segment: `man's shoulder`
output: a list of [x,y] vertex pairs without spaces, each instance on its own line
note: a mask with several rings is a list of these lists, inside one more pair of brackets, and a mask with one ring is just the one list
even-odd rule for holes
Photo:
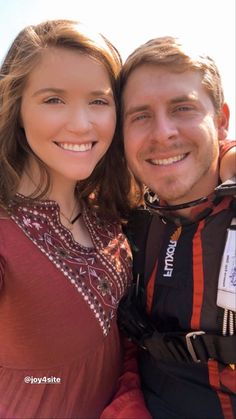
[[150,222],[154,215],[154,214],[147,209],[140,207],[141,208],[137,208],[131,211],[128,223],[129,224],[131,225],[137,222],[143,221],[144,222]]
[[134,237],[139,237],[143,238],[147,233],[149,229],[151,223],[154,217],[159,217],[150,212],[150,211],[143,208],[137,208],[130,213],[130,216],[127,224],[125,228],[125,232],[129,238],[130,235]]

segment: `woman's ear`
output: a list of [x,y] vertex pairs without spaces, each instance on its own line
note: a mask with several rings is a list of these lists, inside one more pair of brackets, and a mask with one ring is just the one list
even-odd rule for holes
[[228,105],[225,103],[224,103],[220,112],[220,113],[217,118],[218,120],[218,134],[219,140],[223,140],[227,138],[228,133],[229,121],[230,115],[230,111]]

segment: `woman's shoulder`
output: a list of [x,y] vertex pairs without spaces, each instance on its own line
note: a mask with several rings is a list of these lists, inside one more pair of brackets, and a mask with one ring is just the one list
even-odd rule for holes
[[5,219],[9,219],[9,215],[7,211],[4,207],[0,206],[0,220]]
[[103,245],[107,245],[107,243],[113,240],[118,238],[122,233],[123,235],[122,227],[121,223],[111,219],[98,212],[93,209],[89,208],[83,208],[83,216],[86,226],[94,240],[96,238],[101,244],[103,241]]
[[93,224],[105,227],[105,226],[109,228],[114,228],[114,226],[119,228],[121,226],[121,222],[108,216],[104,212],[100,212],[99,209],[83,205],[83,209],[82,210],[83,216],[89,219]]

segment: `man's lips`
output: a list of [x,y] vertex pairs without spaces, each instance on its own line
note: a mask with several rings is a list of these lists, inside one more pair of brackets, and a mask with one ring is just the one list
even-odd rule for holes
[[162,166],[166,166],[171,164],[176,163],[185,159],[189,153],[183,153],[178,155],[166,158],[160,159],[147,159],[146,161],[152,164],[153,165]]

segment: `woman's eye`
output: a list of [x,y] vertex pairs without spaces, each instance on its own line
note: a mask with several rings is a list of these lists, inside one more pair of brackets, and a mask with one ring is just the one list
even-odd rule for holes
[[45,100],[44,99],[44,103],[49,104],[59,104],[64,102],[59,98],[55,97],[50,97],[52,98],[49,98]]
[[91,103],[91,104],[100,105],[108,105],[108,102],[106,100],[100,99],[95,99],[97,100],[93,100]]

